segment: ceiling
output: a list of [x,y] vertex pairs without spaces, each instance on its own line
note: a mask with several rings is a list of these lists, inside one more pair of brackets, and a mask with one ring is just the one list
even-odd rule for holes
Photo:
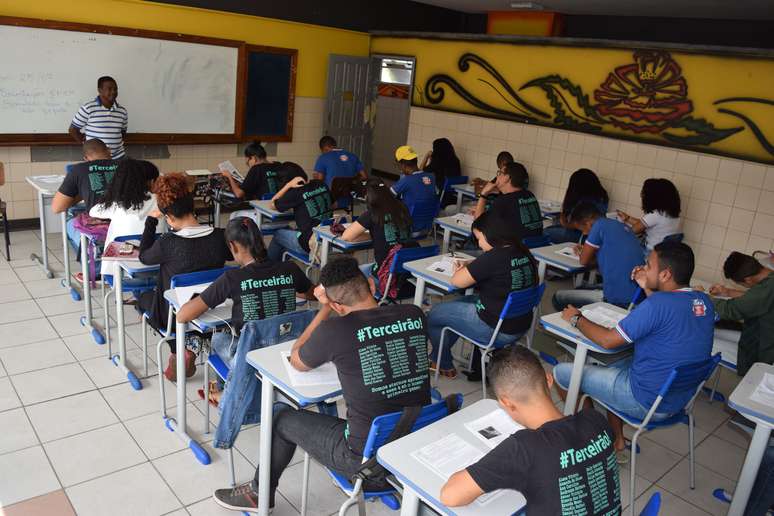
[[[543,6],[544,10],[568,14],[585,15],[636,16],[692,18],[747,19],[753,20],[774,19],[774,0],[531,0]],[[461,11],[476,13],[491,11],[512,11],[511,3],[523,0],[414,0],[424,3]]]

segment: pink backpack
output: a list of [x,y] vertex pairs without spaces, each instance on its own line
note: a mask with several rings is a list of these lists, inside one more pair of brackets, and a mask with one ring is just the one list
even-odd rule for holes
[[88,237],[88,245],[87,256],[89,263],[89,281],[94,282],[96,278],[96,269],[95,264],[97,257],[95,244],[104,244],[110,223],[110,220],[100,219],[92,217],[86,212],[76,215],[76,217],[73,223],[73,227],[80,232]]

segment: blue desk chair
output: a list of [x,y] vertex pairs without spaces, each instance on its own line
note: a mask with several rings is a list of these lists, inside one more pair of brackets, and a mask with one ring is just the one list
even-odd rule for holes
[[662,241],[665,242],[678,242],[678,243],[682,242],[684,238],[684,234],[682,233],[675,233],[677,234],[672,234],[665,237]]
[[442,188],[440,191],[438,202],[438,213],[443,207],[443,200],[446,194],[455,195],[462,195],[454,190],[452,187],[456,185],[463,185],[468,183],[469,176],[454,176],[452,177],[446,177]]
[[[398,510],[400,505],[395,488],[382,491],[363,491],[363,479],[358,476],[354,484],[346,477],[331,470],[327,470],[334,482],[349,498],[339,508],[339,516],[344,516],[349,508],[354,504],[358,504],[359,516],[366,516],[365,501],[379,499],[392,510]],[[375,418],[372,423],[363,452],[363,464],[376,455],[378,449],[389,442],[390,437],[401,417],[402,412],[392,412]],[[451,411],[445,400],[428,405],[422,408],[409,433],[425,427],[445,417],[462,406],[463,398],[461,394],[450,395],[452,406]],[[309,454],[305,451],[302,489],[301,514],[305,514],[308,492]]]
[[[687,423],[689,436],[690,489],[695,489],[694,428],[695,424],[693,410],[695,400],[705,383],[711,376],[720,361],[720,353],[704,360],[679,366],[673,369],[664,382],[656,398],[644,418],[640,419],[630,416],[615,408],[595,400],[600,405],[620,418],[627,424],[635,428],[635,432],[631,439],[630,500],[635,500],[635,485],[637,440],[642,433],[653,429],[670,427],[682,423]],[[671,391],[695,391],[683,408],[665,420],[659,421],[651,421],[652,416],[657,410],[664,397]],[[630,514],[634,516],[634,503],[630,504]],[[580,403],[581,407],[588,395],[584,394],[581,399]]]
[[658,516],[660,510],[661,502],[661,497],[660,492],[654,492],[646,505],[641,512],[639,516]]
[[[305,266],[304,272],[308,277],[310,271],[314,268],[319,268],[319,264],[313,262],[309,254],[290,250],[283,251],[282,261],[286,261],[289,257],[301,263]],[[321,220],[320,226],[331,226],[334,222],[333,218]],[[347,219],[343,217],[339,222],[343,222]],[[317,241],[320,242],[321,238],[317,236]]]
[[408,262],[438,255],[439,253],[439,245],[433,245],[425,247],[402,248],[395,253],[390,269],[386,284],[383,286],[378,286],[383,289],[379,295],[379,304],[384,304],[395,300],[388,298],[388,293],[393,282],[397,280],[398,274],[409,272],[402,266]]
[[541,235],[537,236],[524,237],[521,242],[529,249],[533,249],[547,246],[552,245],[551,238],[547,235]]
[[437,199],[433,198],[428,200],[418,201],[410,208],[410,214],[413,222],[412,229],[412,238],[421,238],[427,235],[433,227],[433,222],[438,212],[439,203]]
[[[502,347],[494,344],[499,333],[503,320],[532,313],[534,319],[536,311],[540,304],[545,288],[545,282],[536,286],[523,290],[511,292],[508,296],[501,312],[497,323],[488,342],[481,342],[467,336],[459,331],[447,326],[442,329],[441,337],[438,349],[436,364],[440,364],[445,334],[449,331],[470,342],[481,350],[481,364],[483,397],[487,398],[485,366],[487,355],[493,350]],[[527,332],[527,345],[531,349],[534,327],[534,323]],[[435,370],[435,382],[437,386],[440,372],[440,365]]]

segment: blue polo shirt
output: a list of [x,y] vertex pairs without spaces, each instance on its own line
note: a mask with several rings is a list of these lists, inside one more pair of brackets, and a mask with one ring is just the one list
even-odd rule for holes
[[[635,399],[644,407],[649,408],[655,400],[664,382],[672,369],[678,366],[707,359],[712,352],[715,315],[713,304],[707,294],[687,288],[679,290],[653,293],[619,323],[616,329],[627,342],[634,343],[634,353],[630,374],[630,383]],[[657,409],[659,413],[673,413],[681,409],[694,393],[696,385],[687,390],[668,393]]]
[[394,194],[406,204],[410,211],[417,202],[425,201],[432,202],[437,202],[435,179],[434,174],[419,170],[410,175],[402,175],[400,178],[391,188]]
[[603,278],[603,293],[605,301],[624,306],[629,304],[637,287],[636,283],[631,278],[631,273],[634,267],[644,264],[643,250],[638,239],[628,226],[618,221],[603,216],[595,221],[585,243],[597,249],[596,256],[600,272]]
[[324,180],[328,187],[332,187],[332,182],[335,177],[355,177],[360,170],[363,170],[363,166],[357,155],[341,149],[334,149],[320,155],[317,159],[313,169],[324,176]]

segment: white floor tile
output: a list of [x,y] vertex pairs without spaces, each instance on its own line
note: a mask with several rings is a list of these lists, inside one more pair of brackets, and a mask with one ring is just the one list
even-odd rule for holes
[[145,456],[121,423],[113,425],[44,444],[44,448],[62,484],[66,487],[108,474],[146,461]]
[[23,404],[28,405],[83,392],[95,389],[95,386],[78,363],[74,363],[33,372],[25,373],[10,377]]
[[[658,429],[641,435],[646,439],[665,447],[674,452],[684,455],[689,454],[689,446],[688,425],[679,424],[674,426],[662,429]],[[698,446],[709,434],[705,431],[695,426],[694,430],[695,446]]]
[[[36,299],[37,304],[46,316],[51,316],[81,312],[85,309],[83,301],[74,301],[68,293],[57,295],[48,297],[44,297]],[[93,303],[95,310],[95,315],[99,314],[101,318],[101,309],[97,303]]]
[[0,325],[0,348],[10,347],[18,345],[52,339],[58,336],[54,329],[45,318],[36,319]]
[[7,303],[11,302],[24,300],[31,299],[31,297],[25,288],[20,285],[18,287],[12,284],[13,285],[3,285],[0,289],[0,303]]
[[[628,507],[630,502],[630,471],[628,468],[620,467],[620,478],[621,500],[622,509]],[[650,487],[654,483],[638,475],[636,475],[635,486],[635,499]]]
[[46,442],[74,435],[118,422],[117,418],[99,392],[95,390],[34,405],[27,407],[27,413],[42,442]]
[[[130,433],[147,456],[152,460],[187,448],[185,444],[173,433],[168,430],[158,412],[126,421],[125,424]],[[202,443],[210,440],[213,434],[203,435],[203,415],[197,410],[193,404],[187,404],[188,434]],[[213,426],[212,433],[215,430]]]
[[[39,265],[33,263],[33,266],[28,266],[30,262],[26,260],[20,260],[18,266],[13,264],[14,270],[21,281],[29,281],[47,279],[47,275]],[[64,267],[55,257],[49,255],[49,270],[53,272],[55,276],[61,278],[63,273]],[[36,250],[36,254],[39,254],[40,250]]]
[[75,362],[75,358],[61,339],[55,339],[8,348],[0,350],[0,358],[8,374],[12,375],[65,364]]
[[34,432],[24,411],[22,408],[0,412],[0,444],[0,454],[18,450],[39,444]]
[[[136,391],[124,384],[117,385],[101,389],[101,392],[111,407],[122,421],[153,413],[160,415],[160,397],[157,376],[142,380],[143,386],[142,391]],[[175,390],[173,385],[165,381],[166,400],[168,409],[175,406],[176,402]],[[170,417],[174,417],[174,409],[168,413]]]
[[[89,376],[99,388],[125,383],[128,381],[124,372],[104,355],[99,357],[82,361],[81,364]],[[139,377],[144,377],[144,368],[142,358],[142,351],[134,349],[128,352],[126,357],[129,368]],[[153,372],[156,368],[154,363],[149,360],[148,364],[149,372]],[[117,348],[113,347],[114,353],[117,353]]]
[[0,324],[4,324],[19,321],[24,321],[32,319],[38,319],[44,315],[38,307],[35,301],[31,299],[4,303],[0,306]]
[[635,514],[639,514],[651,497],[654,492],[661,492],[661,508],[659,514],[667,516],[677,515],[682,516],[704,516],[711,514],[672,494],[657,486],[654,486],[649,489],[638,498],[635,503]]
[[[4,286],[4,289],[22,288],[21,281],[15,273],[13,269],[8,268],[0,269],[0,285]],[[10,287],[7,285],[15,285],[15,287]]]
[[[59,336],[64,337],[79,335],[87,335],[91,338],[89,330],[80,323],[81,317],[84,313],[79,311],[71,313],[56,315],[48,318],[51,324],[56,330]],[[93,311],[93,320],[100,328],[102,325],[101,314],[95,309]],[[97,345],[93,338],[92,342]]]
[[724,410],[725,404],[716,402],[710,404],[705,397],[699,397],[696,402],[694,409],[697,427],[709,432],[713,432],[728,419],[731,415]]
[[676,465],[681,460],[682,455],[672,451],[651,441],[640,439],[639,443],[641,451],[637,456],[636,461],[636,474],[643,477],[651,482],[655,482]]
[[6,454],[0,456],[0,506],[7,506],[20,501],[54,491],[61,487],[41,447],[37,446]]
[[717,428],[712,435],[720,438],[730,443],[740,447],[746,450],[749,446],[751,440],[751,436],[736,426],[726,422],[726,423]]
[[[341,504],[345,501],[346,497],[333,483],[328,474],[319,464],[312,460],[310,466],[308,504],[308,515],[329,515],[338,511]],[[300,507],[303,466],[303,462],[287,468],[280,479],[278,490],[294,507]]]
[[0,378],[0,411],[2,411],[21,406],[21,402],[16,394],[9,377]]
[[89,333],[81,333],[62,338],[63,341],[77,360],[84,361],[99,357],[107,359],[107,345],[97,345]]
[[33,280],[24,282],[24,286],[29,293],[34,298],[41,298],[62,295],[68,293],[61,285],[62,278],[54,278],[52,279]]
[[724,516],[728,511],[729,505],[718,500],[712,494],[716,488],[721,488],[729,492],[733,492],[736,483],[698,464],[696,466],[696,474],[695,489],[690,489],[689,461],[686,457],[672,470],[657,482],[658,486],[701,508],[706,511],[719,516]]
[[[179,498],[185,504],[190,504],[202,499],[202,494],[212,493],[215,489],[229,486],[230,476],[227,451],[205,446],[213,461],[207,467],[200,464],[188,449],[154,460],[154,465]],[[239,454],[235,452],[234,457],[237,483],[241,483],[253,478],[255,469]]]
[[719,474],[731,480],[736,481],[741,470],[747,450],[736,446],[714,436],[710,436],[696,448],[696,462]]
[[163,480],[149,463],[140,465],[92,480],[66,489],[67,494],[74,508],[79,516],[103,516],[107,514],[114,516],[151,516],[162,515],[180,508],[180,504]]

